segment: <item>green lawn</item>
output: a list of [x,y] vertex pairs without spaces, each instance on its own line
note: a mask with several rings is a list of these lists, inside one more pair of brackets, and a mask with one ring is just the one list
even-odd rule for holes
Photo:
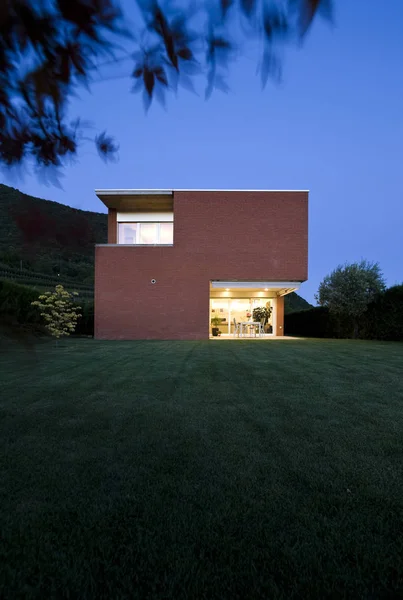
[[248,599],[341,598],[373,600],[403,598],[403,344],[353,341],[317,340],[166,342],[98,342],[91,340],[72,340],[55,349],[53,343],[43,343],[34,350],[11,345],[0,354],[0,596],[2,600],[23,598],[120,599]]

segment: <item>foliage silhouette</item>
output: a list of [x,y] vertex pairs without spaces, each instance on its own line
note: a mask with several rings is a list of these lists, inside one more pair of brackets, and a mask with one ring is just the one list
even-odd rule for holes
[[[175,89],[178,84],[193,92],[195,78],[206,73],[206,98],[210,97],[214,89],[228,91],[225,75],[227,69],[244,51],[246,46],[258,41],[263,49],[258,68],[263,86],[271,76],[277,80],[281,75],[281,63],[277,55],[278,45],[303,39],[317,14],[329,17],[331,13],[331,0],[216,0],[197,3],[197,8],[185,8],[179,4],[175,6],[168,0],[137,0],[137,20],[132,31],[124,25],[127,21],[117,0],[3,0],[0,9],[0,165],[7,166],[33,164],[43,177],[43,167],[54,167],[53,182],[57,182],[58,170],[76,155],[81,144],[89,139],[85,133],[89,127],[78,118],[68,117],[69,102],[79,87],[89,87],[96,74],[102,76],[103,69],[128,60],[132,62],[133,92],[142,91],[147,108],[155,96],[163,101],[165,91]],[[108,160],[117,156],[118,145],[108,133],[102,132],[92,139],[102,159]]]

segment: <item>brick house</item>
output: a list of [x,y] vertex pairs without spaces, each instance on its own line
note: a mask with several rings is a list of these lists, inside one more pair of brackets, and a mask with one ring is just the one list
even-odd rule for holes
[[211,332],[211,317],[220,316],[222,337],[234,334],[234,323],[248,320],[256,307],[265,306],[273,309],[265,330],[265,336],[284,334],[284,295],[296,290],[307,278],[308,242],[308,191],[206,190],[96,190],[96,194],[108,209],[108,244],[97,244],[95,254],[95,337],[99,339],[208,339]]

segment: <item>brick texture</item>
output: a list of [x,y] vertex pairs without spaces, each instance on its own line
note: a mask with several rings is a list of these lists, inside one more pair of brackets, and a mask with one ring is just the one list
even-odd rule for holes
[[[209,335],[209,280],[230,280],[303,281],[307,279],[308,241],[308,192],[174,192],[174,243],[172,247],[96,246],[95,289],[95,336],[100,339],[206,339]],[[116,215],[109,213],[109,224],[113,229],[108,236],[109,243],[116,243]],[[283,323],[281,306],[283,302],[278,299],[277,332]]]

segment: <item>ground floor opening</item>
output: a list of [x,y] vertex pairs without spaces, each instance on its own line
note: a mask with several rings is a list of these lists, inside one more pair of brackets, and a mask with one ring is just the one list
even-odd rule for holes
[[299,284],[295,282],[274,282],[218,281],[210,281],[209,320],[210,338],[247,338],[263,339],[284,336],[284,296],[299,288]]
[[[221,320],[217,325],[221,335],[231,335],[238,334],[237,327],[239,330],[239,335],[243,336],[247,335],[252,336],[257,333],[257,326],[246,327],[246,322],[257,323],[256,310],[264,308],[268,316],[266,321],[263,325],[263,330],[260,331],[260,335],[274,335],[277,307],[274,299],[266,297],[257,298],[253,297],[244,298],[210,298],[210,320],[213,326],[216,323],[215,318]],[[239,324],[243,324],[242,331],[240,331]]]

